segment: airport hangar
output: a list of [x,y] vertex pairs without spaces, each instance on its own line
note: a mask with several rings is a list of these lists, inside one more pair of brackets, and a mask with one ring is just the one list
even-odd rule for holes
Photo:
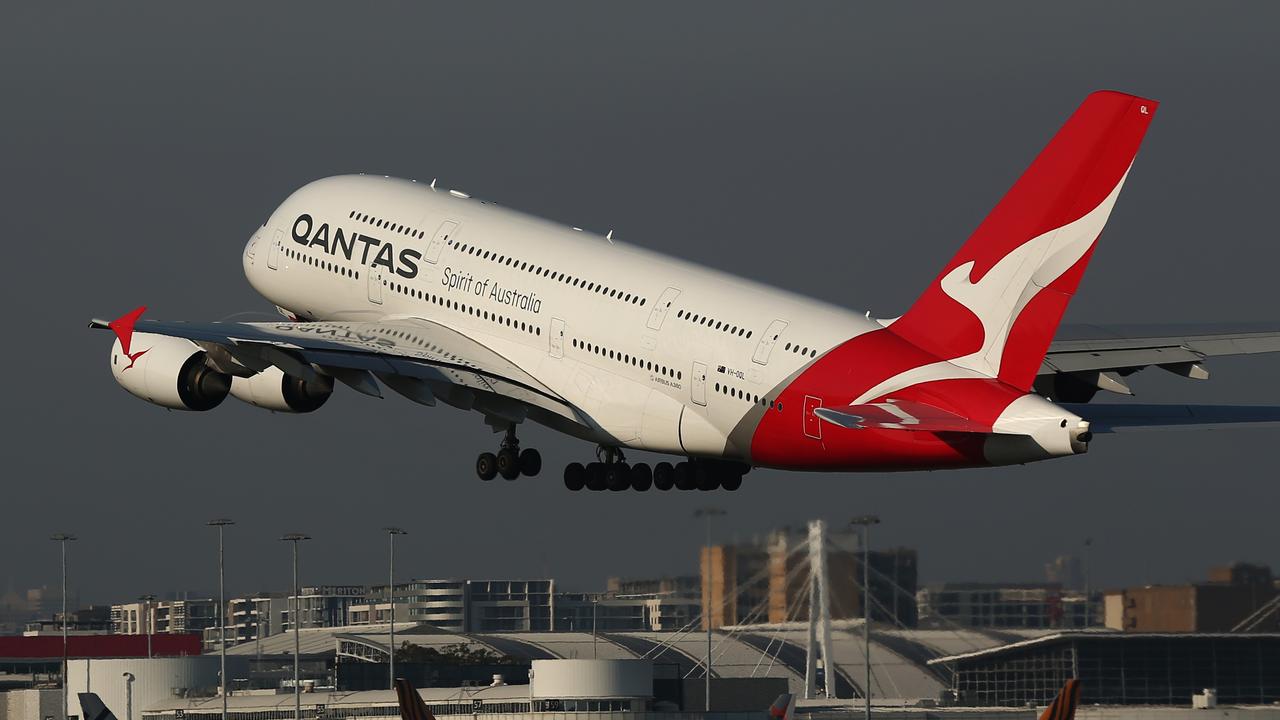
[[[983,706],[1047,705],[1069,677],[1079,677],[1084,683],[1084,701],[1105,704],[1190,704],[1192,694],[1212,686],[1224,704],[1280,703],[1280,633],[1128,633],[1106,630],[874,629],[871,636],[871,692],[877,702],[909,704],[921,701]],[[538,659],[651,659],[657,666],[654,677],[701,678],[707,640],[704,632],[586,632],[458,634],[423,624],[397,623],[396,642],[437,649],[462,644],[485,648],[525,666]],[[790,692],[804,695],[807,630],[805,623],[728,627],[713,632],[712,679],[785,678]],[[300,631],[301,653],[316,684],[333,684],[344,672],[339,666],[386,662],[389,637],[385,625],[306,629]],[[831,687],[835,698],[862,698],[866,675],[861,621],[832,621],[832,655],[836,665]],[[291,672],[292,633],[285,633],[230,648],[227,653],[268,665],[274,660],[281,672]],[[375,671],[362,687],[386,682]],[[513,672],[508,682],[524,682]]]

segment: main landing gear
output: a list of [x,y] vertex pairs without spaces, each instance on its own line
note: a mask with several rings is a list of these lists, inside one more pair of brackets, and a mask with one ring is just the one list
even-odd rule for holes
[[539,451],[532,448],[521,450],[515,432],[515,428],[512,424],[508,429],[497,454],[486,452],[479,455],[476,462],[476,473],[482,481],[489,481],[500,475],[508,481],[517,479],[520,475],[535,476],[540,472],[542,463]]
[[597,461],[588,464],[570,463],[564,470],[564,485],[571,491],[587,490],[620,492],[629,489],[642,492],[654,488],[664,492],[672,489],[709,491],[719,489],[735,491],[741,486],[743,476],[751,468],[744,464],[721,461],[696,459],[677,463],[660,462],[651,468],[645,463],[627,464],[619,449],[602,447],[597,450]]

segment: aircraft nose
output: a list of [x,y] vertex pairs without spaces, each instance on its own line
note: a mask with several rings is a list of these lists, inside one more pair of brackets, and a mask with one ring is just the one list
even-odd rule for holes
[[263,231],[260,227],[251,237],[246,244],[243,253],[243,260],[246,270],[253,265],[255,257],[256,248]]

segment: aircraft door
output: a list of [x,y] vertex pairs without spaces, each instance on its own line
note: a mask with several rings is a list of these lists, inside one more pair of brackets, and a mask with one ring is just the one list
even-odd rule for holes
[[269,248],[268,257],[268,268],[273,270],[278,269],[279,263],[279,258],[282,252],[283,238],[283,231],[277,229]]
[[668,287],[661,295],[655,304],[647,323],[647,327],[654,330],[660,330],[664,320],[668,313],[670,307],[681,292],[678,288]]
[[806,395],[804,399],[803,414],[803,431],[805,436],[818,440],[822,439],[821,428],[821,420],[816,414],[815,409],[822,407],[822,399],[818,397]]
[[373,267],[368,267],[366,271],[368,283],[368,298],[371,303],[381,305],[383,301],[382,294],[383,290],[382,273],[380,269]]
[[424,254],[424,259],[431,264],[437,263],[442,249],[448,244],[450,237],[457,233],[458,222],[446,220],[439,227],[429,244]]
[[786,320],[775,319],[768,327],[762,336],[752,357],[752,361],[758,364],[767,365],[773,348],[781,334],[789,324]]
[[552,318],[549,337],[549,353],[552,358],[562,358],[564,354],[564,344],[566,324],[564,320],[557,318]]
[[694,361],[691,379],[691,399],[695,404],[703,406],[707,404],[706,396],[707,374],[707,365],[703,363]]

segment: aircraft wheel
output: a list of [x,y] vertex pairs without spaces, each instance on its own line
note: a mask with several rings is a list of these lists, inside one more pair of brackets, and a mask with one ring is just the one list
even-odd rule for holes
[[528,448],[520,452],[518,459],[518,465],[521,474],[532,477],[538,475],[542,466],[542,460],[539,452],[536,449]]
[[696,487],[696,481],[693,470],[689,462],[678,462],[674,468],[674,484],[677,489],[684,491],[691,490]]
[[630,487],[630,468],[624,463],[618,462],[606,464],[606,484],[609,490],[616,492],[625,490]]
[[507,448],[500,450],[496,457],[497,469],[498,473],[506,480],[514,480],[520,475],[520,466],[518,454],[512,449]]
[[485,452],[479,455],[476,462],[476,472],[479,478],[483,481],[491,481],[497,474],[497,457],[492,453]]
[[585,487],[587,478],[587,472],[583,465],[577,462],[568,464],[564,471],[564,481],[566,488],[572,491],[580,491]]
[[650,467],[644,463],[638,463],[632,467],[630,474],[630,484],[633,490],[643,492],[649,490],[653,483],[653,476]]
[[668,491],[674,487],[675,479],[674,467],[669,462],[660,462],[654,466],[653,473],[653,483],[655,488],[661,491]]
[[722,477],[720,485],[724,490],[732,492],[738,490],[741,486],[743,480],[743,476],[735,472],[731,472]]
[[699,491],[711,491],[717,489],[720,485],[720,473],[703,463],[697,463],[694,468],[694,473],[696,481],[696,486]]
[[601,491],[606,489],[607,485],[605,477],[605,467],[603,463],[593,462],[586,465],[586,488],[592,491]]

